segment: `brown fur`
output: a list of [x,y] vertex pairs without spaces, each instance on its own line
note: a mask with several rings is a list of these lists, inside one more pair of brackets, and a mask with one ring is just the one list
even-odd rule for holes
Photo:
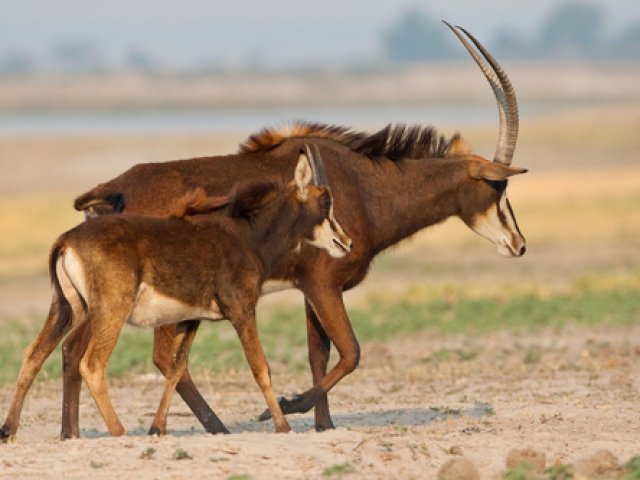
[[[372,161],[370,157],[353,151],[336,141],[326,139],[318,141],[334,196],[335,213],[339,221],[348,226],[348,232],[354,241],[354,249],[348,257],[340,260],[328,259],[326,255],[314,252],[283,274],[282,278],[294,281],[316,308],[307,308],[310,356],[315,387],[290,404],[284,403],[284,412],[305,411],[320,401],[316,421],[317,429],[332,428],[324,393],[358,365],[359,348],[350,326],[342,300],[342,291],[356,286],[365,277],[371,260],[381,251],[421,229],[440,222],[451,216],[458,216],[470,225],[477,214],[496,204],[501,194],[490,183],[470,177],[467,166],[481,162],[487,165],[492,163],[472,154],[462,154],[414,159],[391,160],[383,156]],[[183,195],[185,186],[200,184],[210,195],[217,195],[236,179],[248,176],[281,176],[292,169],[298,152],[305,139],[290,138],[268,151],[154,164],[140,165],[82,197],[95,199],[107,192],[120,192],[127,201],[124,211],[134,211],[165,216],[172,195]],[[212,413],[186,374],[177,387],[209,431],[220,431],[207,420]],[[341,358],[330,374],[325,374],[329,339],[337,348]],[[161,330],[168,328],[156,329],[156,351],[161,352],[169,347],[166,342],[174,336]],[[161,371],[166,371],[166,358],[160,352],[153,357]],[[156,186],[153,191],[137,188],[143,184]]]
[[[326,186],[311,184],[312,168],[301,156],[296,181],[287,186],[274,181],[255,180],[242,183],[226,196],[208,197],[199,189],[187,193],[179,200],[173,217],[163,219],[131,214],[102,216],[83,223],[62,235],[51,248],[50,273],[54,287],[54,295],[49,316],[41,333],[26,351],[19,377],[15,397],[0,435],[5,440],[16,434],[24,397],[43,362],[63,337],[72,330],[89,329],[88,337],[71,334],[73,341],[66,346],[82,357],[79,370],[94,398],[111,434],[120,435],[125,433],[108,396],[105,375],[106,365],[125,320],[143,325],[150,321],[162,321],[176,324],[169,355],[173,360],[166,371],[167,383],[151,432],[164,433],[171,394],[186,369],[186,358],[199,322],[190,319],[229,319],[237,331],[256,381],[262,390],[278,432],[287,432],[290,428],[273,393],[267,364],[258,339],[255,321],[255,306],[261,292],[262,283],[269,278],[278,278],[299,255],[297,246],[305,239],[315,240],[316,228],[333,220],[324,205],[330,194]],[[227,215],[202,215],[203,211],[228,206]],[[350,240],[333,229],[334,240],[350,244]],[[181,306],[161,307],[168,301]],[[73,436],[77,436],[77,429],[66,433]],[[184,216],[189,211],[200,215]],[[218,428],[225,429],[216,417]],[[155,300],[147,302],[145,295]]]
[[[356,247],[346,259],[334,260],[317,251],[294,265],[283,277],[293,282],[305,294],[309,356],[314,387],[292,401],[283,403],[285,412],[303,412],[315,405],[315,423],[318,430],[333,428],[326,393],[342,378],[356,368],[359,360],[359,346],[348,319],[341,292],[359,284],[367,273],[371,260],[381,251],[420,230],[455,215],[471,226],[500,201],[506,177],[496,183],[494,168],[476,168],[479,162],[490,163],[472,153],[457,136],[449,140],[444,139],[431,128],[390,126],[372,134],[353,131],[349,128],[310,123],[298,123],[287,131],[268,129],[252,135],[235,155],[139,165],[77,198],[75,206],[89,214],[103,214],[122,210],[160,216],[167,215],[172,200],[200,185],[211,196],[226,192],[237,179],[274,175],[282,178],[292,167],[302,143],[311,139],[319,146],[326,163],[327,175],[334,194],[336,215],[347,227]],[[482,56],[491,64],[500,84],[491,86],[506,93],[507,101],[498,105],[508,122],[499,128],[509,143],[495,158],[510,164],[518,128],[517,105],[511,84],[495,61],[481,49]],[[186,372],[176,388],[209,432],[220,431],[217,425],[208,421],[213,414]],[[163,327],[155,330],[154,361],[162,373],[167,372],[168,358],[163,354],[174,335],[171,329]],[[505,213],[500,211],[505,237],[514,241],[514,253],[521,255],[524,251],[524,240],[514,221],[509,226]],[[71,365],[65,387],[71,399],[76,395],[77,381]],[[327,373],[330,343],[337,347],[339,362]],[[482,178],[482,170],[493,173],[491,182]]]

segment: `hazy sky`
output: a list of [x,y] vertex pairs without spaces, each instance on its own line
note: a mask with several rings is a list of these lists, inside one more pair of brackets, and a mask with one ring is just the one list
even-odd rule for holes
[[[525,34],[535,31],[550,10],[564,2],[560,0],[449,0],[438,2],[407,0],[327,0],[312,2],[301,0],[183,0],[170,2],[154,0],[0,0],[0,55],[12,50],[45,56],[54,45],[67,41],[89,42],[115,58],[135,47],[165,61],[187,65],[203,61],[236,61],[250,57],[264,57],[273,62],[342,60],[359,56],[374,57],[379,54],[381,32],[398,17],[401,11],[413,6],[422,8],[437,18],[443,18],[465,26],[488,44],[494,28],[508,25]],[[591,0],[582,3],[601,5],[606,11],[606,24],[609,32],[622,28],[632,21],[640,21],[640,0]]]

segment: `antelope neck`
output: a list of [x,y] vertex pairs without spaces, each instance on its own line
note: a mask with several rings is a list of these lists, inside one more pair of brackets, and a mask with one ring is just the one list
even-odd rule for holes
[[370,238],[375,254],[427,227],[438,223],[458,213],[458,195],[468,178],[462,160],[450,157],[422,159],[404,159],[396,163],[384,163],[380,178],[363,180],[374,184],[372,188],[367,188],[367,192],[376,192],[369,195],[365,204],[369,214],[371,228]]

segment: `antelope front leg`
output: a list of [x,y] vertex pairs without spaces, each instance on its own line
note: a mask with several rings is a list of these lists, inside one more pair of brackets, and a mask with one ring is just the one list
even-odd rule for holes
[[[309,302],[305,300],[305,308],[307,323],[307,329],[308,357],[314,386],[318,384],[321,378],[325,376],[330,355],[330,340],[320,323],[314,311]],[[319,395],[314,408],[315,420],[315,427],[316,431],[322,431],[335,428],[330,415],[328,400],[328,395],[325,393]]]
[[[178,382],[175,388],[184,401],[196,416],[207,432],[214,434],[223,433],[230,433],[219,418],[206,402],[194,384],[189,372],[188,365]],[[166,378],[171,368],[173,360],[169,354],[175,333],[176,325],[171,324],[160,327],[157,327],[154,331],[154,346],[153,359],[156,366]]]
[[0,431],[0,442],[11,441],[16,434],[25,397],[32,383],[43,364],[67,332],[71,326],[71,320],[60,323],[60,313],[58,303],[55,299],[51,305],[48,317],[41,331],[34,341],[26,348],[23,354],[23,362],[19,372],[15,394],[5,422]]
[[262,392],[274,423],[275,431],[281,433],[289,432],[291,429],[286,419],[274,394],[268,364],[260,343],[255,318],[255,312],[241,313],[237,315],[232,315],[230,319],[236,330],[240,339],[246,358],[250,366],[255,379]]
[[178,382],[186,370],[188,353],[190,349],[200,321],[185,321],[177,324],[175,328],[175,334],[170,354],[173,359],[173,363],[169,371],[165,373],[166,380],[164,392],[149,432],[150,435],[162,435],[166,434],[167,416],[173,393]]
[[[323,376],[316,383],[314,378],[314,386],[291,400],[281,399],[280,404],[284,413],[306,413],[317,404],[320,399],[343,378],[354,370],[358,366],[360,355],[360,348],[351,326],[342,298],[342,291],[338,289],[314,285],[305,292],[306,297],[316,313],[316,317],[329,338],[336,347],[340,356],[338,363],[333,367],[329,373]],[[265,411],[260,416],[261,421],[269,418],[269,413]]]

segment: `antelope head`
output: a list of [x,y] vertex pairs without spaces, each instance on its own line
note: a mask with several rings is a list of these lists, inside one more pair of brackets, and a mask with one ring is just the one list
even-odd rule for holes
[[352,240],[344,231],[339,222],[335,219],[333,209],[333,201],[327,179],[326,172],[318,147],[314,144],[314,154],[308,144],[300,154],[294,175],[294,186],[297,199],[301,204],[306,213],[310,225],[314,225],[310,236],[304,241],[315,247],[326,250],[331,257],[340,258],[350,252],[352,245]]
[[[453,138],[449,150],[450,154],[465,156],[468,176],[478,184],[461,207],[461,219],[475,232],[493,242],[502,256],[509,257],[520,257],[526,252],[526,242],[519,228],[506,193],[507,180],[511,175],[526,173],[526,169],[510,167],[516,145],[519,126],[518,107],[514,89],[507,75],[497,62],[474,36],[461,27],[454,27],[447,22],[443,21],[452,31],[470,54],[487,79],[496,97],[499,117],[499,137],[493,161],[471,154],[460,138]],[[477,49],[473,48],[464,35],[470,39]]]

